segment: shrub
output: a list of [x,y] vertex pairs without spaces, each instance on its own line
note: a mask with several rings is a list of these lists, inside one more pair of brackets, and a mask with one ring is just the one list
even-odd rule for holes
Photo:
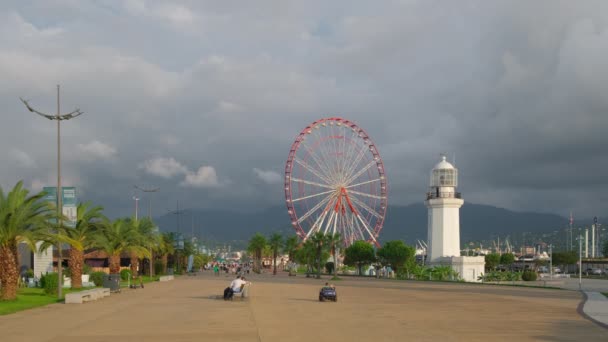
[[527,281],[536,281],[537,279],[537,274],[535,271],[531,270],[527,270],[523,272],[522,276],[522,280]]
[[97,286],[102,286],[103,282],[103,279],[106,274],[105,272],[92,272],[90,275],[90,281],[94,283]]
[[88,264],[84,263],[83,265],[82,274],[83,274],[87,275],[86,274],[90,275],[92,271],[91,265],[90,267]]
[[128,280],[131,274],[130,270],[126,269],[124,269],[120,271],[120,277],[122,281],[124,281]]
[[58,274],[56,273],[47,273],[41,277],[40,282],[41,287],[43,288],[45,293],[50,295],[51,294],[57,293],[58,288],[59,284]]
[[34,271],[32,269],[28,269],[25,273],[26,278],[34,278]]

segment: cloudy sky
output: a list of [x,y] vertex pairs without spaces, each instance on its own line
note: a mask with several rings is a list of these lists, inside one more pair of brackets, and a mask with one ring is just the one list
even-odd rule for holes
[[153,200],[153,211],[163,214],[179,200],[182,207],[220,208],[253,211],[284,203],[282,185],[284,165],[293,139],[305,126],[322,117],[339,116],[352,120],[369,132],[383,158],[390,187],[389,204],[422,203],[430,171],[442,152],[456,158],[464,200],[518,210],[552,212],[567,216],[608,216],[608,1],[340,1],[203,1],[5,0],[0,3],[0,166],[0,184],[5,190],[21,179],[32,189],[55,184],[56,132],[53,123],[26,111],[18,97],[28,98],[34,107],[54,114],[56,83],[62,86],[62,112],[79,106],[86,114],[62,125],[64,185],[77,186],[79,198],[103,205],[111,217],[133,213],[133,185],[161,187]]

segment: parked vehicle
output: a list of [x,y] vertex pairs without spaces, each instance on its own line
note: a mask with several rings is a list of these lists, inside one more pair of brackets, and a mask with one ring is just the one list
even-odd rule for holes
[[586,273],[588,274],[586,275],[601,275],[605,274],[605,271],[599,268],[589,268]]

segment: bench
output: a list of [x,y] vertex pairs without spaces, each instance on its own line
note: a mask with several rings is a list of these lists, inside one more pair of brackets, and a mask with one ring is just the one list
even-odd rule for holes
[[159,277],[159,281],[162,282],[173,280],[174,280],[174,276],[172,275],[164,275],[166,276],[161,276]]
[[109,296],[110,296],[110,288],[95,288],[93,289],[65,294],[65,304],[81,304],[84,302],[86,302]]
[[233,292],[233,295],[231,299],[233,299],[236,297],[241,298],[239,299],[243,300],[249,297],[249,290],[251,283],[247,283],[242,285],[241,286],[241,290],[237,292]]

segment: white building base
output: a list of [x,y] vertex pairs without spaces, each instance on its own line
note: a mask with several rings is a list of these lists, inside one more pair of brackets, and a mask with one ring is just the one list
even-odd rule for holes
[[458,273],[459,278],[467,282],[482,282],[477,278],[485,272],[485,256],[461,256],[459,257],[441,257],[430,263],[430,266],[451,266],[454,271]]
[[[53,252],[54,246],[50,246],[45,252],[41,253],[34,252],[33,259],[34,263],[33,268],[35,276],[39,279],[44,274],[53,272]],[[42,242],[36,242],[36,248],[39,249]]]

